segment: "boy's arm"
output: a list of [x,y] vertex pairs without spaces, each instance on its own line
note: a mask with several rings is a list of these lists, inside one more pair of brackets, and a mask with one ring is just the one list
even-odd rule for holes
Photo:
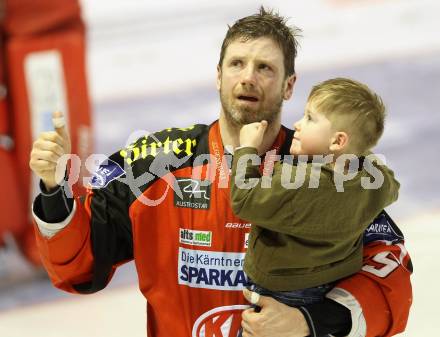
[[[283,178],[282,166],[278,163],[275,164],[273,177],[261,177],[260,170],[260,159],[258,156],[258,152],[261,147],[268,124],[266,120],[245,125],[241,128],[239,137],[240,147],[236,149],[233,158],[231,181],[231,202],[234,213],[242,219],[250,221],[257,224],[261,227],[271,230],[288,234],[293,230],[296,230],[295,226],[289,226],[286,229],[287,220],[293,217],[293,211],[294,209],[292,200],[296,194],[307,190],[307,182],[296,188],[282,188]],[[297,166],[291,166],[292,170],[288,176],[296,176]],[[310,177],[306,177],[306,181]],[[267,182],[263,179],[267,178]],[[300,207],[298,204],[296,208]]]
[[261,184],[262,179],[259,167],[260,159],[257,153],[257,149],[252,147],[244,147],[236,150],[233,159],[231,178],[231,202],[234,213],[240,218],[257,223],[262,226],[266,224],[275,227],[270,229],[276,230],[277,224],[283,224],[290,216],[289,211],[294,209],[288,205],[292,202],[292,194],[296,190],[289,190],[282,188],[273,188],[279,181],[272,180],[269,188],[264,188]]
[[[347,181],[345,186],[343,181],[349,179],[323,165],[317,165],[316,170],[313,164],[301,162],[296,165],[277,162],[274,167],[274,172],[272,176],[262,176],[260,172],[260,159],[257,154],[257,149],[253,147],[244,147],[236,150],[233,157],[231,187],[231,202],[234,213],[239,217],[266,229],[290,235],[295,235],[303,232],[305,224],[304,218],[317,217],[316,222],[326,218],[322,212],[316,213],[316,208],[331,210],[331,220],[335,218],[346,218],[347,214],[347,208],[353,207],[357,210],[361,210],[362,216],[358,212],[355,216],[364,218],[368,221],[376,214],[396,200],[400,184],[394,177],[393,171],[381,164],[373,165],[370,158],[364,161],[364,166],[368,166],[370,178],[366,176],[358,176],[366,193],[359,193],[358,182],[354,185]],[[365,214],[371,214],[371,218],[365,218]]]

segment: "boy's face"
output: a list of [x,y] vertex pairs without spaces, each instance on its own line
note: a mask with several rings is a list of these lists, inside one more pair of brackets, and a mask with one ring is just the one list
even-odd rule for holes
[[294,125],[295,132],[290,149],[290,154],[295,155],[325,155],[330,153],[330,147],[334,133],[331,122],[325,115],[320,113],[313,109],[313,105],[307,104],[303,118],[296,122]]

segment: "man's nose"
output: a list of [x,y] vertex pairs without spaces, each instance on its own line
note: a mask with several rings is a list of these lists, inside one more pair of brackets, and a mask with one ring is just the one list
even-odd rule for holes
[[301,120],[298,120],[300,121],[296,121],[294,124],[294,127],[295,131],[299,131],[300,129],[301,124]]
[[242,74],[241,80],[241,84],[245,86],[248,85],[254,86],[256,82],[256,79],[255,68],[253,65],[249,64],[243,69]]

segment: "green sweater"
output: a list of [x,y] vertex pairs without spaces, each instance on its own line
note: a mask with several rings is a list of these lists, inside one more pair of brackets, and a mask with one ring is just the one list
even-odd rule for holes
[[[327,165],[321,165],[318,188],[309,188],[309,183],[313,183],[312,164],[306,163],[295,165],[275,162],[270,188],[264,188],[267,182],[262,179],[258,165],[254,165],[248,160],[244,167],[246,157],[242,159],[241,169],[236,169],[241,157],[248,155],[256,156],[257,152],[254,148],[247,147],[236,150],[233,159],[231,189],[232,206],[236,216],[253,223],[244,265],[245,272],[256,284],[274,291],[287,291],[317,286],[337,280],[359,271],[362,265],[362,233],[382,209],[396,200],[400,184],[395,180],[393,172],[384,165],[373,165],[383,174],[384,180],[380,188],[366,189],[361,186],[361,178],[372,182],[376,180],[362,166],[353,179],[344,182],[343,186],[344,192],[338,191],[335,181],[342,176]],[[301,168],[307,168],[303,185],[296,188],[285,188],[286,184],[295,182],[296,173],[300,177]],[[237,182],[250,182],[249,178],[253,178],[252,188],[244,189],[238,187]]]

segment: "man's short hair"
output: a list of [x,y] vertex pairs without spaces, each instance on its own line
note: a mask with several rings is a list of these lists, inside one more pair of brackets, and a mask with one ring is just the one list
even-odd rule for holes
[[386,111],[384,104],[380,96],[375,93],[366,85],[351,79],[345,78],[335,78],[324,81],[313,87],[309,95],[307,104],[312,107],[314,111],[323,114],[332,122],[332,126],[335,131],[344,131],[348,133],[350,137],[350,141],[349,150],[356,154],[363,154],[377,144],[378,141],[383,134]]
[[239,19],[232,26],[228,26],[228,30],[222,44],[219,63],[221,68],[228,45],[238,39],[250,40],[265,37],[271,38],[274,42],[278,44],[282,51],[284,56],[285,77],[295,74],[295,60],[297,53],[298,43],[297,39],[300,34],[301,30],[294,26],[287,26],[287,19],[272,10],[268,11],[261,5],[259,13]]

